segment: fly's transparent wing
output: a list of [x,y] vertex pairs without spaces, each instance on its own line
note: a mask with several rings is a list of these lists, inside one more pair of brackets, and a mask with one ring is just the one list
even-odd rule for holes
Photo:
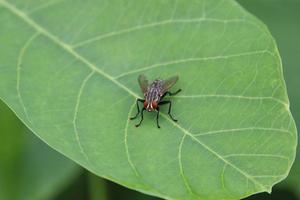
[[163,87],[162,85],[163,90],[163,94],[164,93],[167,91],[178,81],[179,77],[177,76],[173,76],[163,81]]
[[149,83],[145,75],[139,75],[138,80],[140,87],[143,93],[145,93],[147,90]]

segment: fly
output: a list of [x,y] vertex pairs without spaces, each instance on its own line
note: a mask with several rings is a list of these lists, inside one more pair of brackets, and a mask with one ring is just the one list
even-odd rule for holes
[[[136,103],[137,107],[137,112],[135,116],[130,118],[132,120],[137,118],[139,114],[141,114],[141,118],[139,123],[135,125],[136,127],[140,126],[143,120],[143,113],[146,109],[148,112],[157,111],[156,121],[157,123],[157,127],[160,128],[159,123],[159,115],[160,109],[158,108],[162,105],[169,104],[168,113],[169,117],[174,121],[176,122],[178,121],[172,117],[171,112],[172,104],[170,100],[163,100],[163,98],[167,95],[172,96],[177,94],[182,90],[180,89],[176,91],[177,92],[172,93],[168,90],[178,81],[179,76],[174,76],[169,78],[165,80],[155,79],[150,85],[148,80],[145,75],[141,75],[138,77],[138,81],[141,89],[144,95],[144,99],[137,99]],[[140,111],[139,102],[143,103],[143,107]]]

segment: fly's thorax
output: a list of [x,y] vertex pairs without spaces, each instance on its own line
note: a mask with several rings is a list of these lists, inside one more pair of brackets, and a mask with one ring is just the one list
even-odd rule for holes
[[157,80],[153,81],[153,83],[149,86],[155,88],[157,89],[159,93],[161,93],[163,89],[163,80]]
[[149,87],[146,93],[145,94],[145,98],[147,102],[159,101],[161,96],[161,90],[159,88],[153,87]]
[[155,80],[148,88],[146,93],[144,94],[145,98],[144,107],[149,111],[155,110],[158,106],[158,102],[159,102],[162,95],[162,81],[160,80]]

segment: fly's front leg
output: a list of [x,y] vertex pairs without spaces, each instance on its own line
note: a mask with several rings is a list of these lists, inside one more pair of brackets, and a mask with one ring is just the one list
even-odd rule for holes
[[137,102],[142,102],[143,104],[144,100],[142,99],[137,99],[136,104],[137,108],[137,112],[135,116],[130,118],[130,120],[132,120],[136,118],[138,117],[136,116],[138,116],[140,112],[139,103]]
[[183,90],[179,89],[175,92],[173,93],[172,93],[169,91],[165,92],[162,96],[161,99],[162,99],[167,95],[172,96],[177,94]]
[[159,105],[169,104],[168,114],[173,121],[177,122],[179,120],[174,119],[171,114],[171,111],[172,105],[171,101],[162,101],[158,103],[160,104]]
[[159,107],[156,108],[157,112],[156,120],[157,124],[157,127],[160,128],[159,121],[159,114],[160,110]]
[[136,127],[140,126],[143,120],[143,113],[145,110],[144,106],[141,112],[141,119],[139,123],[135,125]]

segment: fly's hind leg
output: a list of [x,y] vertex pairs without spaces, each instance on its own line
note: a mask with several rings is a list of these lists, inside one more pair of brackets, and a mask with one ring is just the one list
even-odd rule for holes
[[177,122],[178,120],[173,118],[172,114],[171,116],[171,111],[172,105],[171,101],[167,100],[169,101],[163,101],[159,102],[159,105],[169,104],[168,114],[173,121]]
[[137,118],[137,117],[139,114],[140,113],[139,102],[142,102],[143,104],[144,100],[142,99],[137,99],[136,104],[137,108],[137,112],[135,116],[130,118],[130,120],[132,120],[136,118]]

